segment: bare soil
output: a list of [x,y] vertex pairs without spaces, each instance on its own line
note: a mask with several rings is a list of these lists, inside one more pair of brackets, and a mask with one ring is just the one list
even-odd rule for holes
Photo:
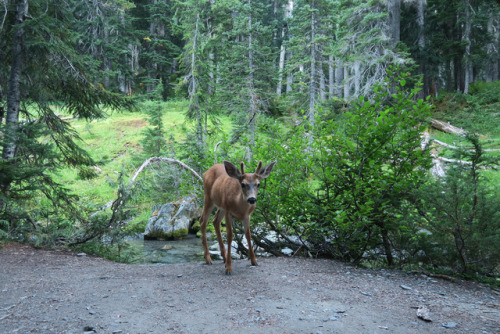
[[[410,274],[394,270],[369,270],[352,267],[336,261],[298,258],[258,258],[260,266],[254,267],[246,260],[233,261],[233,276],[224,276],[224,265],[220,260],[209,266],[201,262],[167,265],[130,265],[114,263],[103,259],[62,251],[44,251],[21,245],[9,245],[0,251],[0,333],[278,333],[500,333],[500,304],[498,292],[476,283],[462,281],[452,282],[414,273]],[[425,306],[429,311],[430,322],[417,318],[418,306]]]

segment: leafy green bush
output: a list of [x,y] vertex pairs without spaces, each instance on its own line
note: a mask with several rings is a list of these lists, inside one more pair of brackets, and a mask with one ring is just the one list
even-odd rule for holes
[[256,214],[269,225],[278,228],[284,233],[292,233],[300,239],[305,240],[310,251],[351,261],[358,262],[370,251],[382,248],[389,264],[393,264],[391,234],[399,229],[396,218],[411,191],[425,180],[425,174],[430,164],[429,153],[420,149],[420,133],[423,129],[425,119],[429,114],[430,106],[422,100],[414,100],[419,88],[407,89],[406,84],[406,73],[389,72],[390,78],[376,87],[374,101],[366,101],[362,96],[357,102],[352,111],[346,114],[346,123],[341,125],[332,120],[325,121],[311,133],[307,126],[299,126],[288,132],[273,129],[273,136],[263,138],[258,144],[258,156],[265,156],[268,160],[276,157],[278,162],[268,181],[272,185],[266,190],[264,204],[259,206]]

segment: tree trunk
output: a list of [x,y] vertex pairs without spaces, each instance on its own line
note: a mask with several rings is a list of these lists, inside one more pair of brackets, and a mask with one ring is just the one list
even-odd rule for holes
[[[493,37],[487,47],[487,55],[494,55],[497,49],[500,45],[498,39],[498,35],[495,34],[494,18],[494,14],[490,12],[487,27],[488,34]],[[498,74],[498,67],[499,61],[498,57],[494,57],[490,56],[486,70],[485,81],[495,81],[499,79]]]
[[350,72],[349,74],[350,70],[346,67],[344,67],[344,83],[343,87],[344,93],[344,99],[347,100],[350,96],[350,76],[349,78]]
[[328,97],[329,99],[333,99],[335,90],[335,74],[334,59],[333,55],[329,55],[328,68],[329,69],[328,74]]
[[338,61],[335,68],[335,93],[334,91],[335,96],[339,97],[343,97],[343,92],[342,88],[344,77],[344,71],[343,64],[341,60],[338,60]]
[[[7,161],[14,159],[17,151],[17,140],[19,128],[19,116],[21,96],[21,79],[24,56],[24,30],[21,26],[28,12],[28,0],[18,0],[16,7],[15,32],[12,41],[12,60],[8,84],[7,101],[6,128],[4,143],[2,150],[2,160]],[[1,193],[8,192],[11,184],[11,178],[7,175],[2,175],[2,184],[0,184],[0,189]],[[3,210],[5,203],[3,199],[5,196],[0,196],[0,210]]]
[[428,76],[426,68],[426,62],[424,58],[424,54],[426,45],[425,26],[425,14],[426,0],[417,0],[417,14],[418,36],[419,55],[418,58],[420,74],[423,76],[423,85],[422,89],[419,93],[419,98],[423,98],[430,94],[430,79]]
[[320,90],[320,101],[323,102],[326,100],[326,82],[323,66],[319,66],[319,76],[320,84],[319,82]]
[[463,93],[468,95],[469,89],[469,84],[473,81],[472,74],[473,76],[472,69],[472,65],[470,57],[471,55],[471,41],[470,37],[471,33],[471,15],[470,0],[463,0],[465,9],[465,25],[464,29],[463,40],[465,44],[465,52],[463,61],[464,71]]
[[401,4],[401,0],[388,0],[388,11],[389,27],[390,45],[394,47],[396,43],[400,41],[400,20]]
[[388,266],[393,266],[394,262],[392,253],[392,249],[388,235],[388,230],[384,227],[382,222],[381,232],[383,245],[386,255],[387,262]]
[[[287,27],[285,23],[282,28],[281,37],[282,37],[281,42],[279,62],[277,90],[276,91],[278,96],[281,96],[282,92],[284,70],[285,66],[285,57],[287,53],[284,41],[286,34]],[[285,22],[290,17],[293,9],[292,2],[288,2],[285,9],[284,16]],[[287,78],[287,85],[286,92],[291,91],[291,87],[288,86],[288,75]]]
[[[254,85],[254,74],[253,53],[253,49],[252,18],[251,10],[248,16],[248,29],[249,33],[248,38],[248,76],[250,107],[250,122],[249,126],[250,134],[250,145],[248,155],[248,160],[252,160],[253,156],[253,149],[255,145],[255,120],[257,112],[256,95]],[[251,0],[248,0],[248,5],[251,9]]]
[[[286,91],[287,93],[292,92],[293,88],[292,89],[293,81],[293,73],[290,71],[287,72],[286,83]],[[292,57],[292,53],[290,52],[286,52],[286,57],[287,61],[290,61]]]
[[312,128],[314,128],[315,119],[316,89],[316,84],[315,80],[316,74],[316,45],[315,41],[316,35],[316,20],[314,8],[314,0],[311,5],[311,34],[310,58],[311,64],[310,72],[309,95],[309,107],[308,120]]
[[[24,29],[18,26],[13,36],[12,45],[12,60],[10,72],[10,77],[8,83],[7,110],[6,120],[7,130],[6,134],[8,139],[3,146],[2,159],[7,160],[13,159],[16,154],[16,149],[17,133],[19,125],[20,95],[20,87],[23,62],[24,34]],[[18,0],[16,8],[16,25],[20,25],[24,22],[28,9],[28,0]]]
[[360,95],[361,79],[361,65],[359,60],[356,60],[354,64],[354,85],[355,89],[354,92],[354,96],[357,97]]

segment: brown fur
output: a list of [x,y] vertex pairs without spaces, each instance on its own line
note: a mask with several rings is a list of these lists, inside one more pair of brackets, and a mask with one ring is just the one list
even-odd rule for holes
[[[241,163],[241,170],[225,160],[224,164],[217,164],[208,169],[203,176],[204,196],[204,206],[200,224],[201,226],[202,241],[204,249],[204,257],[207,264],[211,264],[212,262],[208,249],[206,234],[206,229],[211,212],[215,206],[219,209],[213,221],[222,257],[225,263],[226,271],[229,276],[232,272],[231,251],[231,245],[233,237],[232,228],[232,219],[234,218],[241,221],[244,225],[245,233],[249,248],[249,258],[252,265],[257,265],[257,261],[251,244],[250,217],[256,206],[256,203],[250,204],[249,199],[257,200],[258,185],[261,179],[268,177],[275,163],[274,162],[263,168],[261,160],[255,173],[245,173],[243,163]],[[220,226],[222,218],[225,218],[228,245],[227,254],[222,238]]]

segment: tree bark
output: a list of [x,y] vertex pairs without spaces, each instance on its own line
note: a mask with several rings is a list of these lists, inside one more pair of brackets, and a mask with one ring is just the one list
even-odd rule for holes
[[285,12],[284,14],[285,24],[283,25],[281,35],[282,39],[281,43],[279,60],[278,77],[277,89],[276,92],[278,96],[281,96],[282,92],[284,70],[285,64],[286,49],[284,41],[285,36],[287,27],[286,26],[286,21],[291,14],[292,10],[291,2],[287,2],[289,3],[286,6]]
[[389,36],[391,36],[390,44],[393,46],[400,41],[400,18],[401,4],[401,0],[388,0],[388,8],[389,30]]
[[328,98],[333,100],[335,88],[335,74],[334,59],[333,55],[329,55],[328,66],[329,71],[328,72]]
[[308,120],[311,126],[314,128],[315,118],[316,91],[316,84],[315,80],[316,74],[316,45],[315,41],[316,37],[316,19],[315,15],[314,0],[311,5],[311,21],[310,23],[311,31],[310,59],[311,61],[309,91],[309,107]]
[[9,80],[8,83],[7,108],[6,122],[8,139],[4,145],[2,153],[2,159],[7,160],[13,159],[15,157],[17,148],[16,141],[19,124],[19,116],[21,95],[20,91],[22,69],[24,54],[24,29],[20,25],[24,22],[28,9],[28,0],[18,0],[16,8],[16,25],[18,25],[17,29],[14,34],[12,42],[12,60]]
[[343,85],[344,75],[344,71],[343,64],[341,60],[338,60],[335,70],[335,90],[334,94],[338,97],[342,97],[343,95],[343,88],[342,90]]
[[[16,6],[15,31],[12,42],[12,60],[8,85],[7,100],[6,129],[3,148],[2,149],[2,160],[8,162],[15,158],[17,150],[17,140],[19,128],[19,116],[21,96],[21,79],[24,56],[24,30],[21,25],[24,22],[28,12],[28,0],[19,0]],[[2,175],[2,184],[0,184],[0,193],[7,193],[11,184],[11,178],[7,175]],[[0,196],[0,210],[3,210],[5,205],[4,196]]]
[[469,90],[469,86],[473,79],[472,76],[473,75],[472,70],[472,65],[470,57],[471,55],[471,41],[470,37],[471,33],[471,7],[470,0],[464,0],[465,22],[463,40],[465,44],[465,51],[463,63],[464,68],[464,72],[463,93],[468,95]]
[[[248,17],[248,32],[249,30],[248,39],[248,75],[250,111],[250,122],[249,126],[250,134],[250,145],[248,153],[248,160],[252,160],[253,156],[253,149],[255,145],[255,120],[257,112],[258,112],[256,102],[256,94],[254,84],[254,74],[253,51],[253,45],[252,22],[252,13],[250,10]],[[251,0],[248,0],[248,5],[250,9],[252,7]]]
[[420,69],[420,73],[423,77],[423,85],[422,89],[419,93],[419,98],[423,98],[430,94],[430,79],[428,76],[426,66],[426,62],[424,58],[424,54],[426,45],[425,24],[425,14],[426,0],[417,0],[417,14],[418,36],[418,41],[419,53],[418,60]]

